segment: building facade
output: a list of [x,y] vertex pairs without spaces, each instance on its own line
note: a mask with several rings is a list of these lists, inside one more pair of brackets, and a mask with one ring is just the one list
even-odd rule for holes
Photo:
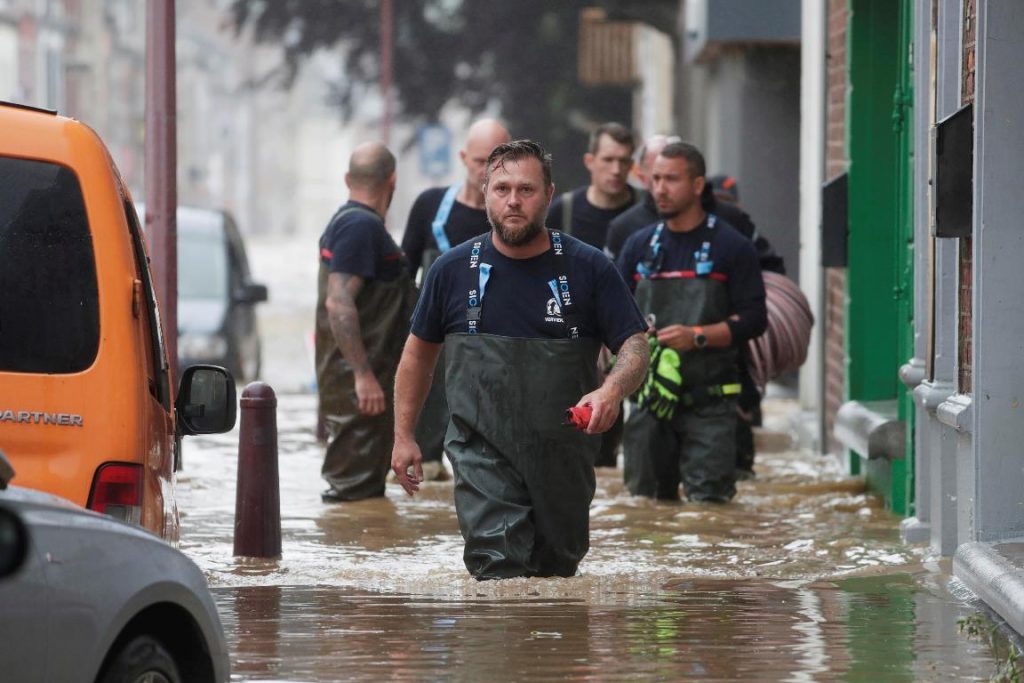
[[822,380],[818,387],[804,387],[819,398],[824,451],[845,450],[852,471],[865,473],[870,489],[884,496],[889,507],[905,517],[901,528],[906,542],[927,543],[936,554],[956,557],[955,572],[1018,629],[1024,586],[1019,562],[1010,550],[1024,535],[1024,511],[1018,498],[1024,486],[1024,422],[1020,418],[1024,368],[1019,361],[1024,335],[1024,309],[1018,292],[1024,291],[1024,241],[1019,224],[1024,198],[1014,187],[1023,171],[1020,152],[1024,147],[1024,104],[1017,67],[1024,56],[1024,5],[1012,0],[829,0],[822,13],[818,2],[804,4],[826,39],[819,81],[805,65],[805,76],[820,88],[823,115],[808,122],[821,138],[819,165],[824,187],[818,199],[820,213],[806,211],[805,233],[820,225],[822,264],[804,258],[804,277],[821,277],[824,320]]
[[709,174],[729,174],[738,180],[741,204],[787,264],[787,274],[798,282],[802,278],[798,267],[800,244],[799,217],[801,44],[801,4],[795,0],[762,0],[754,4],[743,0],[689,0],[682,2],[676,132],[700,147],[706,157]]

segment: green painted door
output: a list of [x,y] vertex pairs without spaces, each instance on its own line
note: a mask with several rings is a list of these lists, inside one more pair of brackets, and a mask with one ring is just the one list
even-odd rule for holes
[[910,0],[850,0],[849,61],[850,92],[848,101],[849,197],[849,235],[846,326],[847,368],[847,399],[862,401],[897,400],[900,418],[908,422],[908,448],[904,461],[865,461],[855,454],[850,457],[855,472],[863,467],[870,489],[885,496],[887,504],[899,514],[910,514],[912,501],[912,404],[909,393],[899,380],[898,369],[913,356],[913,264],[911,60],[912,8]]
[[[913,199],[914,195],[913,58],[913,1],[900,0],[900,27],[898,60],[898,83],[893,95],[893,126],[898,138],[899,160],[897,195],[898,221],[896,290],[898,319],[897,323],[900,366],[914,358],[914,261],[915,257]],[[915,414],[912,392],[901,382],[897,385],[899,401],[899,417],[907,426],[906,434],[905,459],[893,463],[891,496],[893,510],[904,515],[914,515],[913,481]]]

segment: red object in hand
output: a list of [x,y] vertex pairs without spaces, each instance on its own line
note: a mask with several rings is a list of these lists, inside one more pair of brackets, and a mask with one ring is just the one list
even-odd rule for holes
[[566,424],[573,426],[580,430],[585,430],[588,426],[592,416],[592,408],[589,406],[578,406],[566,409]]

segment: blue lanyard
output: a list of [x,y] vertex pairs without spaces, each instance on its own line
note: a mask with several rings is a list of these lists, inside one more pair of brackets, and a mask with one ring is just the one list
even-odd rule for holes
[[492,265],[487,263],[481,263],[479,267],[479,275],[478,279],[479,283],[479,300],[481,307],[484,298],[486,287],[490,276]]
[[[568,276],[564,272],[547,283],[559,307],[569,338],[576,340],[579,336],[579,325],[575,314]],[[553,230],[550,234],[552,248],[551,252],[556,260],[560,260],[564,253],[564,246],[562,240],[561,233]]]
[[648,279],[659,271],[661,259],[659,258],[661,249],[660,238],[664,228],[664,222],[660,222],[657,226],[649,243],[648,249],[644,258],[637,263],[636,270],[637,274],[642,278]]
[[449,250],[451,246],[446,234],[445,229],[450,213],[456,197],[462,186],[461,182],[449,187],[446,191],[439,206],[432,223],[432,232],[436,243],[439,250],[443,253]]
[[477,241],[472,245],[470,256],[470,269],[478,270],[478,287],[469,289],[468,297],[467,320],[467,333],[472,334],[477,334],[482,314],[482,304],[487,284],[489,280],[492,268],[491,264],[483,263],[480,260],[483,245],[482,241]]
[[[487,286],[492,270],[492,265],[481,261],[483,254],[483,241],[476,241],[470,250],[469,267],[478,271],[477,287],[469,290],[467,301],[467,333],[477,335],[482,317],[482,306]],[[573,305],[568,276],[563,274],[549,281],[548,285],[555,299],[559,304],[562,311],[562,317],[566,320],[569,336],[574,339],[579,337],[579,326],[568,319]],[[560,232],[551,232],[552,252],[556,258],[563,255],[564,248]]]
[[[648,279],[661,270],[661,246],[660,239],[665,225],[662,221],[657,226],[653,234],[645,257],[637,263],[636,272],[641,278]],[[701,249],[693,254],[698,264],[707,262],[710,252],[710,242],[704,242]],[[717,216],[709,213],[706,218],[708,229],[714,229],[717,221]],[[710,272],[710,268],[697,267],[698,274],[708,274],[702,270]]]

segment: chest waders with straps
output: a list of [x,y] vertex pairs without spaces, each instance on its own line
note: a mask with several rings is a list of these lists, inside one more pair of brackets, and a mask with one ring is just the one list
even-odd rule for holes
[[[393,281],[367,280],[355,300],[362,338],[368,361],[385,394],[387,407],[383,415],[367,416],[360,413],[355,391],[355,377],[350,364],[342,355],[331,331],[325,306],[330,269],[328,264],[321,262],[319,271],[315,342],[317,379],[321,412],[324,416],[329,439],[321,474],[341,500],[354,500],[383,495],[393,442],[393,390],[395,374],[409,327],[409,322],[417,297],[416,289],[405,266]],[[335,219],[351,212],[362,211],[379,219],[371,210],[348,206]]]
[[[445,393],[444,370],[444,349],[435,369],[431,386],[418,419],[415,431],[415,438],[420,449],[424,462],[438,462],[442,461],[445,434],[449,418]],[[440,255],[450,250],[451,246],[446,230],[447,223],[457,196],[462,186],[460,182],[447,188],[439,205],[431,224],[431,228],[436,247],[426,249],[423,254],[421,268],[423,278]]]
[[[625,438],[625,480],[631,493],[671,499],[678,498],[678,484],[682,481],[691,500],[728,500],[735,494],[735,398],[742,391],[737,376],[737,350],[732,346],[697,349],[682,353],[670,348],[656,348],[652,357],[650,374],[640,394],[640,408],[628,421]],[[637,266],[636,300],[641,310],[660,329],[670,325],[701,326],[725,321],[732,313],[727,273],[714,272],[713,250],[716,217],[710,214],[706,222],[713,235],[695,252],[692,270],[664,271],[661,239],[665,225],[660,222],[652,235],[645,257]]]
[[465,541],[464,561],[469,572],[479,580],[524,576],[572,576],[589,548],[589,508],[595,489],[593,462],[600,438],[562,425],[565,410],[598,386],[596,363],[599,341],[580,337],[571,274],[559,232],[550,232],[552,246],[548,258],[555,276],[547,283],[560,307],[564,337],[547,339],[503,337],[479,332],[483,318],[503,312],[485,308],[488,281],[503,276],[487,262],[488,240],[474,243],[468,265],[473,283],[467,295],[467,326],[464,332],[448,334],[445,340],[447,397],[451,415],[445,445],[455,473],[454,497],[461,531]]

